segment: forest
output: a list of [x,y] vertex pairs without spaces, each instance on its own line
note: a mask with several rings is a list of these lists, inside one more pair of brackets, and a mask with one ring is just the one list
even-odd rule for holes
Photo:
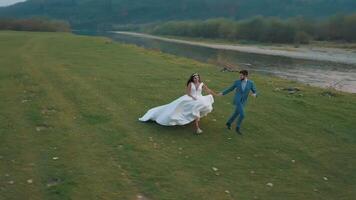
[[278,17],[284,19],[299,16],[318,19],[328,17],[339,13],[350,14],[356,11],[356,0],[254,0],[181,0],[177,1],[157,0],[29,0],[6,8],[0,8],[0,17],[8,17],[25,18],[39,16],[68,21],[75,29],[109,29],[114,25],[121,24],[143,24],[155,22],[163,22],[175,20],[204,20],[223,17],[233,20],[238,20],[247,19],[259,15],[267,17]]
[[341,41],[352,42],[356,41],[356,14],[352,14],[348,15],[337,15],[321,20],[312,19],[303,17],[297,17],[285,19],[274,17],[268,17],[268,18],[260,16],[245,20],[232,20],[223,18],[204,20],[176,21],[172,21],[161,24],[157,24],[145,27],[143,31],[153,34],[192,37],[234,40],[240,40],[264,42],[277,43],[299,43],[304,44],[308,43],[312,40],[329,41]]

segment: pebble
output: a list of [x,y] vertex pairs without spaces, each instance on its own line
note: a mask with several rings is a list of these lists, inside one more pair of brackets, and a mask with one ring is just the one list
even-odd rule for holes
[[48,129],[48,127],[42,126],[37,126],[36,129],[37,132],[43,131],[47,129]]
[[57,186],[57,185],[61,184],[62,180],[58,178],[52,178],[52,179],[48,181],[46,186],[49,187]]
[[273,187],[273,183],[267,183],[266,185],[270,187]]

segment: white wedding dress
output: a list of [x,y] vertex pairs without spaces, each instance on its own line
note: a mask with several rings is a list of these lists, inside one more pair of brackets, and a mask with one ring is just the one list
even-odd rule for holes
[[205,116],[213,110],[212,104],[214,103],[214,99],[212,95],[208,95],[204,96],[202,94],[203,83],[200,83],[197,89],[193,83],[191,85],[191,95],[197,99],[197,100],[192,99],[190,96],[186,95],[182,96],[179,98],[168,104],[156,107],[149,110],[143,117],[139,118],[140,121],[150,121],[148,120],[156,121],[158,124],[166,126],[183,125],[187,124],[193,121],[197,118],[201,118],[201,117]]

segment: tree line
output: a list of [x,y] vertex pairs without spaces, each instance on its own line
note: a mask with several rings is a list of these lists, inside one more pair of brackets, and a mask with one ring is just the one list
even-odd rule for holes
[[169,20],[202,20],[221,17],[233,19],[246,19],[257,15],[270,16],[285,18],[301,15],[313,18],[322,18],[339,13],[351,13],[356,12],[356,0],[177,0],[173,1],[165,0],[29,0],[7,7],[0,7],[0,17],[28,18],[34,16],[45,16],[54,19],[59,19],[67,21],[76,29],[110,29],[110,25],[131,24],[142,24],[158,22],[165,22]]
[[25,31],[33,31],[52,32],[70,32],[71,30],[69,23],[68,23],[64,21],[53,20],[39,19],[31,18],[33,19],[0,19],[0,30],[4,30]]
[[172,21],[160,24],[156,24],[144,28],[144,31],[152,34],[193,37],[234,40],[241,40],[262,42],[275,43],[293,43],[304,44],[308,43],[312,40],[329,41],[335,41],[356,42],[356,14],[351,14],[349,15],[337,15],[321,20],[305,18],[306,17],[296,17],[287,19],[283,19],[274,17],[265,17],[259,16],[244,20],[232,20],[224,18],[212,19],[207,20],[183,21]]

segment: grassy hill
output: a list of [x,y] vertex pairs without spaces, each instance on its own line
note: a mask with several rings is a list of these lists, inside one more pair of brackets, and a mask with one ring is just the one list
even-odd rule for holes
[[[114,43],[105,38],[78,36],[67,33],[0,32],[0,111],[0,199],[12,200],[19,199],[221,199],[263,199],[268,200],[305,199],[316,200],[353,199],[356,195],[356,161],[355,157],[356,151],[356,95],[334,92],[335,96],[322,95],[327,91],[285,80],[253,74],[251,78],[256,82],[260,96],[255,102],[252,98],[247,106],[247,117],[243,128],[245,135],[239,136],[225,129],[224,123],[232,111],[232,96],[217,98],[214,107],[214,111],[202,120],[203,135],[194,135],[192,125],[181,127],[164,127],[151,123],[141,123],[136,120],[149,108],[167,103],[183,94],[186,80],[191,73],[198,71],[211,89],[220,90],[228,86],[236,77],[237,73],[223,73],[213,66],[133,46]],[[302,91],[294,95],[275,88],[299,87]]]
[[258,0],[181,0],[177,1],[155,0],[55,0],[28,0],[25,2],[4,8],[0,8],[0,16],[6,17],[20,17],[45,16],[56,19],[67,20],[76,28],[86,28],[105,27],[111,24],[128,24],[145,23],[172,20],[203,19],[222,17],[237,19],[247,18],[258,15],[267,16],[286,17],[303,16],[317,18],[333,15],[340,13],[349,13],[356,12],[356,2],[353,0]]

